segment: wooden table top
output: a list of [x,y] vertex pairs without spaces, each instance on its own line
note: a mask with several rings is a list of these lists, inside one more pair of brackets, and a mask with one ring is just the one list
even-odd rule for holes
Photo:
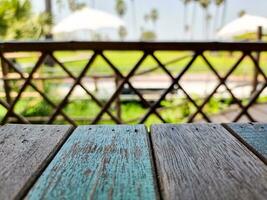
[[80,126],[76,128],[64,125],[5,125],[0,127],[0,200],[19,199],[73,199],[77,200],[84,199],[164,199],[168,200],[179,199],[185,200],[198,199],[267,199],[267,124],[249,123],[244,124],[233,123],[231,124],[169,124],[153,125],[148,129],[143,125],[98,125]]

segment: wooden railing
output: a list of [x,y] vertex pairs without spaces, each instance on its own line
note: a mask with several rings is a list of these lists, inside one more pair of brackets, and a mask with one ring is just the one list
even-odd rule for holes
[[[247,117],[249,121],[257,121],[248,110],[255,104],[266,87],[267,79],[263,68],[259,59],[259,54],[267,51],[267,43],[239,43],[197,42],[163,43],[125,42],[17,42],[12,43],[0,43],[0,52],[2,71],[2,81],[4,90],[5,98],[1,97],[0,102],[2,106],[2,115],[1,124],[9,122],[34,123],[32,119],[22,114],[16,107],[24,96],[28,87],[42,98],[44,102],[53,108],[52,113],[47,116],[40,116],[43,123],[56,123],[59,118],[63,121],[74,125],[78,124],[76,119],[63,110],[69,104],[70,98],[75,88],[79,86],[100,109],[94,116],[88,116],[87,124],[93,124],[102,123],[102,119],[108,117],[112,123],[145,123],[152,114],[162,122],[170,122],[162,115],[161,108],[162,110],[161,102],[167,99],[165,98],[175,90],[180,91],[194,109],[194,111],[189,113],[186,120],[188,122],[203,120],[211,122],[212,118],[210,113],[205,111],[204,107],[209,103],[212,98],[216,96],[220,87],[224,86],[229,95],[231,100],[239,110],[231,121],[239,121],[243,115]],[[145,98],[141,91],[132,83],[131,78],[135,77],[141,65],[145,62],[149,56],[156,64],[154,69],[161,69],[161,72],[171,80],[169,84],[158,97],[151,102]],[[181,84],[181,81],[189,72],[196,60],[201,58],[209,71],[217,79],[217,83],[213,89],[200,99],[189,92],[187,88]],[[114,74],[106,77],[115,79],[116,85],[116,89],[110,97],[104,100],[96,96],[94,92],[90,90],[85,86],[86,78],[100,78],[94,75],[86,74],[98,57],[101,58]],[[254,88],[250,96],[245,100],[236,96],[232,88],[226,83],[229,78],[245,59],[249,59],[254,70],[259,77],[259,81],[254,82]],[[128,121],[122,118],[121,102],[120,97],[126,85],[139,99],[142,104],[146,109],[136,120]],[[88,57],[87,62],[78,75],[74,74],[54,53],[60,51],[79,51],[84,50],[92,51],[92,54]],[[53,99],[57,94],[48,95],[45,90],[37,86],[36,81],[49,80],[56,79],[63,82],[67,78],[74,82],[60,101],[54,101]],[[136,51],[141,51],[142,55],[126,74],[121,71],[122,66],[117,66],[110,57],[106,56],[105,51],[126,51],[129,53]],[[210,60],[206,53],[212,54],[215,51],[218,55],[222,52],[238,52],[239,55],[223,76],[220,70]],[[39,54],[38,58],[33,66],[28,71],[24,71],[19,68],[16,62],[7,56],[9,52],[34,52]],[[177,65],[181,71],[173,73],[168,67],[170,59],[166,62],[161,60],[155,52],[165,52],[188,52],[187,56],[187,63],[184,62]],[[44,77],[36,75],[38,71],[44,67],[48,60],[62,70],[67,76]],[[20,82],[19,89],[17,84],[15,88],[11,84],[15,82]],[[10,73],[18,75],[13,78]],[[222,62],[225,56],[221,56]],[[34,98],[31,94],[29,98]],[[174,59],[173,63],[178,61]],[[111,109],[114,103],[115,107]]]

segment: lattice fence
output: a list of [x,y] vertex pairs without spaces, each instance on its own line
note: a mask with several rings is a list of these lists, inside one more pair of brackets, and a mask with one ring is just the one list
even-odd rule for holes
[[[184,121],[190,122],[199,121],[213,122],[212,115],[204,109],[219,92],[219,89],[223,86],[230,100],[236,109],[235,116],[228,121],[237,122],[244,117],[249,121],[258,121],[249,110],[257,101],[266,88],[267,79],[264,68],[264,62],[259,60],[259,52],[263,54],[267,49],[266,44],[262,43],[110,43],[99,43],[65,42],[61,43],[2,43],[0,53],[2,68],[2,83],[5,96],[0,98],[0,103],[2,106],[2,116],[1,123],[4,124],[10,122],[29,123],[33,123],[32,119],[15,108],[24,97],[24,94],[29,87],[33,92],[38,94],[39,98],[52,108],[52,112],[40,120],[39,123],[59,123],[58,118],[62,122],[74,125],[78,124],[77,120],[63,109],[70,103],[70,99],[76,87],[80,87],[88,97],[99,109],[91,116],[85,117],[84,122],[90,124],[105,123],[102,118],[108,118],[110,123],[145,123],[152,115],[159,121],[164,123],[173,121],[168,120],[167,114],[162,114],[162,102],[166,101],[167,97],[175,91],[177,98],[181,95],[191,107],[189,112]],[[132,79],[139,73],[138,71],[148,58],[155,63],[155,68],[170,79],[168,85],[153,101],[146,99],[145,95],[133,83]],[[60,69],[71,82],[67,90],[58,102],[53,99],[57,94],[49,94],[36,85],[36,80],[44,80],[46,79],[35,75],[44,68],[48,60]],[[113,78],[116,83],[116,89],[108,98],[104,99],[97,96],[95,92],[88,88],[86,78],[90,78],[90,69],[99,57],[114,74],[108,78]],[[182,82],[183,78],[186,76],[190,77],[190,69],[200,58],[211,75],[216,78],[217,82],[213,89],[208,91],[203,98],[196,97]],[[232,87],[230,87],[227,81],[242,64],[245,60],[250,62],[250,66],[258,76],[249,73],[250,77],[254,78],[253,90],[250,96],[244,99],[237,96]],[[122,118],[121,98],[122,92],[127,87],[134,95],[138,97],[137,101],[141,103],[145,110],[136,120],[128,121]],[[79,50],[87,50],[91,52],[86,62],[79,73],[75,73],[61,61],[55,52],[60,51],[77,51]],[[120,51],[130,53],[136,51],[142,52],[142,54],[127,72],[121,70],[123,66],[117,66],[105,52],[107,51]],[[33,65],[26,71],[18,67],[18,63],[8,57],[8,52],[38,52],[38,57]],[[185,61],[175,64],[181,70],[171,70],[168,62],[161,60],[168,60],[163,56],[158,56],[158,51],[165,52],[190,52],[186,57]],[[235,51],[239,53],[231,59],[234,60],[224,73],[219,72],[221,69],[214,65],[211,60],[209,54],[215,54],[223,62],[226,51],[229,52]],[[18,89],[11,85],[17,81],[20,83]],[[168,113],[170,115],[174,115],[179,106]],[[16,78],[11,77],[9,73],[16,74]],[[66,79],[59,79],[63,83]],[[35,98],[30,95],[30,99]]]

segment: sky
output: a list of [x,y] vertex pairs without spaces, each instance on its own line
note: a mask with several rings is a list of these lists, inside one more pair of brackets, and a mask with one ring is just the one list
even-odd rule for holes
[[[185,34],[183,29],[184,25],[183,21],[184,11],[183,5],[180,0],[135,0],[136,19],[136,26],[133,22],[133,11],[131,5],[131,0],[125,0],[127,4],[127,12],[125,17],[123,18],[125,22],[128,33],[127,40],[137,40],[140,36],[140,30],[142,26],[146,30],[155,30],[153,24],[144,22],[144,15],[150,12],[151,9],[156,8],[159,13],[159,18],[156,25],[157,40],[162,41],[172,41],[187,40],[191,39],[196,40],[214,40],[214,35],[215,29],[211,27],[215,24],[213,19],[210,23],[211,31],[207,37],[204,21],[204,15],[203,10],[199,7],[197,7],[195,15],[195,24],[192,33]],[[226,15],[224,25],[238,17],[239,10],[245,10],[247,14],[249,14],[267,17],[267,0],[228,0],[226,6]],[[116,14],[115,9],[115,0],[95,0],[95,8],[114,14]],[[67,10],[67,5],[63,3],[63,7],[60,8],[54,7],[55,19],[55,23],[57,23],[71,13]],[[44,10],[44,1],[36,0],[32,0],[35,13]],[[108,32],[108,33],[112,39],[118,39],[116,30],[114,30]],[[209,9],[210,15],[215,16],[216,9],[213,4]],[[87,5],[92,7],[93,0],[84,0],[87,4]],[[192,24],[191,15],[189,14],[188,22]],[[192,8],[193,9],[191,5],[188,9],[191,14]],[[222,8],[221,11],[216,13],[222,14]]]

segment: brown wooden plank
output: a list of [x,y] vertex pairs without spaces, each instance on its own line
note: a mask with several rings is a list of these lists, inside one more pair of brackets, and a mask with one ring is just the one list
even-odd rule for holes
[[257,123],[230,123],[224,125],[226,129],[230,132],[236,137],[246,146],[257,155],[261,160],[267,164],[267,124]]
[[29,188],[44,169],[52,158],[56,152],[69,135],[72,129],[71,126],[49,125],[5,125],[0,128],[0,200],[18,199],[22,197]]
[[189,124],[185,125],[156,125],[152,126],[152,141],[156,162],[161,191],[164,199],[184,199],[188,200],[193,199],[213,200],[222,199],[266,199],[267,195],[267,166],[225,129],[221,125],[207,124]]

